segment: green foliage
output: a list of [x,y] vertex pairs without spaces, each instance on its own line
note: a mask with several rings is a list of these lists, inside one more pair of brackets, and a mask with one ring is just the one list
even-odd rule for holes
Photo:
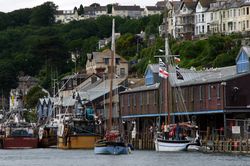
[[40,6],[35,7],[32,12],[30,22],[32,25],[41,26],[45,26],[52,25],[55,21],[55,17],[57,6],[52,2],[46,2]]
[[32,123],[36,123],[37,121],[37,114],[35,109],[31,110],[29,110],[24,112],[24,117],[27,122]]
[[182,60],[180,64],[181,66],[189,68],[192,66],[200,68],[207,67],[219,67],[233,65],[235,64],[235,58],[238,52],[240,47],[236,45],[235,41],[233,36],[227,36],[213,35],[215,36],[211,36],[206,40],[190,41],[178,42],[174,44],[173,43],[172,49],[174,54],[179,54]]
[[47,97],[49,95],[41,90],[43,89],[38,86],[36,86],[34,87],[28,91],[28,93],[26,97],[26,108],[32,109],[35,108],[38,102],[39,98]]
[[108,4],[107,7],[107,12],[108,14],[112,14],[112,7],[113,5],[112,4]]
[[84,13],[84,9],[82,4],[81,4],[78,10],[76,11],[78,11],[78,15],[83,15]]

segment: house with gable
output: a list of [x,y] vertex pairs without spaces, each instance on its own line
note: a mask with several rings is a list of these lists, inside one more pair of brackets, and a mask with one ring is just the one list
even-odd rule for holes
[[181,2],[179,12],[176,16],[176,28],[177,38],[179,38],[192,39],[194,35],[194,28],[195,20],[194,22],[195,15],[195,11],[196,3],[198,3],[194,0],[184,0],[182,1]]
[[[86,65],[86,70],[87,74],[98,73],[109,73],[111,65],[111,57],[112,51],[109,49],[107,49],[101,52],[93,52],[90,54],[88,54],[88,57]],[[117,54],[115,56],[115,69],[114,69],[116,76],[121,77],[126,77],[128,74],[128,63],[124,58]]]
[[210,16],[207,11],[208,11],[209,7],[210,7],[210,3],[214,1],[215,0],[198,0],[195,11],[195,31],[194,35],[197,36],[207,34],[209,30],[210,31],[209,27],[208,22],[210,18]]

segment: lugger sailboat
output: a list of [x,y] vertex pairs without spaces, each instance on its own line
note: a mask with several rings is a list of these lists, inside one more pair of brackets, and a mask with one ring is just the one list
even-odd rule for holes
[[[155,138],[155,147],[156,151],[182,151],[187,150],[192,147],[192,149],[199,149],[200,143],[198,132],[198,127],[190,122],[181,122],[179,119],[176,124],[171,124],[170,113],[170,108],[171,109],[169,105],[171,104],[170,97],[169,93],[175,93],[176,100],[181,100],[183,112],[186,108],[180,88],[178,87],[176,79],[184,80],[183,76],[180,74],[178,66],[174,67],[175,65],[175,61],[179,61],[181,60],[174,55],[169,55],[169,48],[167,28],[165,28],[165,57],[166,65],[159,57],[159,76],[163,78],[162,82],[164,87],[166,87],[165,91],[166,95],[167,103],[167,118],[166,120],[167,124],[163,123],[162,128],[162,133],[158,132]],[[171,91],[171,83],[175,85],[176,90]],[[167,20],[166,16],[164,20]],[[176,76],[178,78],[172,78]]]
[[114,66],[115,46],[115,21],[113,18],[112,29],[112,53],[111,62],[110,81],[110,85],[109,100],[110,98],[109,105],[109,117],[108,128],[105,135],[104,139],[97,141],[95,145],[94,152],[96,154],[112,154],[116,155],[121,154],[128,154],[129,152],[129,148],[122,138],[120,131],[115,130],[117,131],[112,130],[112,116],[113,104],[112,99],[113,93],[112,95],[113,86]]

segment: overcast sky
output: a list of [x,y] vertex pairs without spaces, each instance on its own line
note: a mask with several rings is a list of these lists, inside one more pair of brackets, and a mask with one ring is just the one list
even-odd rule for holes
[[[102,5],[106,5],[112,3],[118,3],[122,5],[135,5],[133,4],[139,5],[142,7],[155,5],[158,0],[51,0],[49,1],[53,1],[59,8],[59,10],[72,10],[75,6],[78,7],[79,7],[81,3],[84,6],[88,6],[93,3],[95,2],[100,4]],[[8,12],[19,9],[24,8],[31,8],[41,4],[49,0],[1,0],[0,1],[0,11],[4,12]]]

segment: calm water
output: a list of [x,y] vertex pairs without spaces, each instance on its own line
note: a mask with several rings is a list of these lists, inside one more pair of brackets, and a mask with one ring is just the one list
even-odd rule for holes
[[33,149],[31,150],[0,150],[0,166],[250,166],[250,156],[229,155],[213,154],[206,154],[193,152],[171,153],[162,153],[151,151],[133,151],[132,154],[128,155],[113,156],[109,155],[94,155],[92,150],[73,150],[75,151],[68,150],[46,149]]

